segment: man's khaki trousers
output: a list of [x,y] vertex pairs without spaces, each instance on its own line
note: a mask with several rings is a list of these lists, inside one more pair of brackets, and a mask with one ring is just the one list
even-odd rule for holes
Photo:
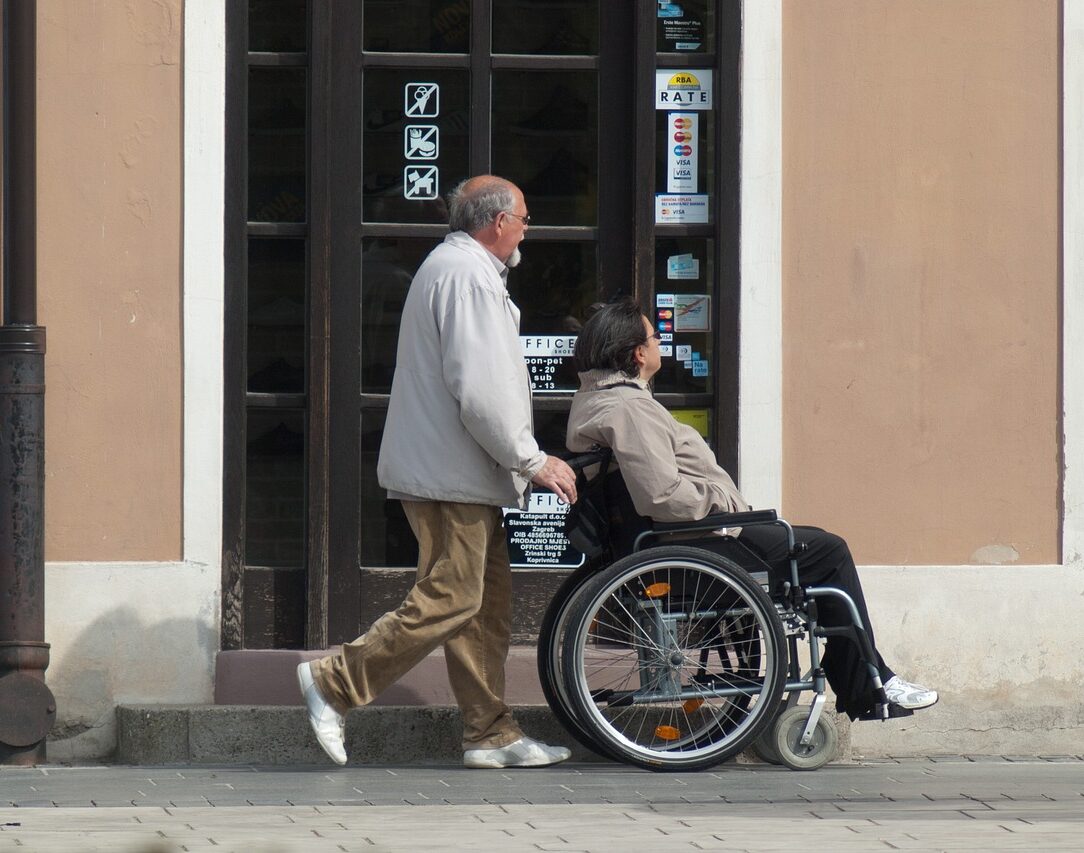
[[464,719],[464,749],[503,747],[523,736],[503,699],[511,623],[511,574],[501,510],[494,506],[432,501],[402,501],[403,507],[420,547],[416,583],[399,607],[379,618],[363,636],[342,647],[341,653],[312,662],[312,674],[321,693],[339,712],[368,703],[440,645],[444,646],[449,681]]

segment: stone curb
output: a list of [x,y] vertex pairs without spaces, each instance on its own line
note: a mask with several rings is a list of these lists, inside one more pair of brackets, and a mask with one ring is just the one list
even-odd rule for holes
[[[116,763],[129,765],[190,764],[308,765],[329,763],[310,730],[304,709],[298,705],[118,705]],[[455,706],[369,706],[350,711],[346,725],[346,742],[350,765],[460,764],[462,758],[460,713]],[[547,705],[518,705],[513,708],[516,719],[527,734],[545,742],[569,746],[575,762],[607,761],[581,745],[563,727]],[[840,733],[838,761],[848,761],[851,753],[849,723],[835,715]],[[760,763],[750,748],[736,759],[741,763]]]
[[[117,749],[114,758],[117,763],[133,765],[192,764],[312,765],[330,762],[311,733],[304,708],[282,706],[197,705],[122,705],[117,708]],[[352,711],[346,718],[346,745],[351,764],[458,764],[462,759],[462,727],[458,708],[443,706],[370,706]],[[602,761],[600,757],[578,744],[563,728],[547,706],[519,706],[514,709],[517,721],[529,735],[543,741],[571,747],[574,761]]]

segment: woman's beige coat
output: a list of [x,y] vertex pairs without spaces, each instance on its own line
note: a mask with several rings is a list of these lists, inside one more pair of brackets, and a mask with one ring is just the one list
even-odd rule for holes
[[584,452],[596,445],[612,449],[615,462],[621,471],[637,512],[662,523],[698,520],[711,513],[746,511],[749,507],[729,474],[718,465],[710,448],[693,428],[677,422],[665,408],[653,398],[645,381],[606,371],[589,371],[580,374],[581,387],[573,397],[565,442],[572,452]]

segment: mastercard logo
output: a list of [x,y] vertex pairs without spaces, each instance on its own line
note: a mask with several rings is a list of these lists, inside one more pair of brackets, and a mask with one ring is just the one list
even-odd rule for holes
[[692,119],[687,117],[676,117],[673,123],[674,128],[679,130],[692,128]]
[[674,141],[680,143],[691,141],[693,137],[691,133],[687,133],[682,131],[679,131],[674,134]]
[[674,148],[674,154],[678,156],[690,156],[692,152],[691,146],[687,145],[676,145]]
[[673,309],[659,309],[657,312],[659,320],[669,320],[673,318]]

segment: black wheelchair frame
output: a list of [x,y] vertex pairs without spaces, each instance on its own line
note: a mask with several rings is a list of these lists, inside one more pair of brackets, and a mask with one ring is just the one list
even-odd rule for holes
[[[607,528],[606,546],[564,581],[544,616],[539,636],[538,669],[543,691],[557,718],[582,744],[608,757],[654,770],[697,770],[725,761],[750,746],[764,760],[797,769],[816,769],[836,756],[839,735],[831,715],[824,715],[826,680],[820,657],[819,638],[842,635],[854,641],[869,672],[876,696],[875,718],[889,719],[889,708],[877,665],[877,657],[854,600],[841,589],[801,586],[797,559],[805,548],[789,523],[770,510],[715,514],[690,523],[657,523],[636,515],[619,472],[608,472],[610,450],[600,449],[565,459],[577,472],[579,498],[590,503],[592,525]],[[772,583],[772,568],[733,536],[716,534],[718,530],[767,524],[781,526],[787,533],[789,577]],[[832,628],[818,624],[817,601],[830,596],[843,601],[853,624]],[[807,642],[810,668],[803,676],[798,652],[802,639]],[[814,698],[809,707],[797,703],[808,690]],[[589,469],[602,472],[599,481],[587,477]]]

